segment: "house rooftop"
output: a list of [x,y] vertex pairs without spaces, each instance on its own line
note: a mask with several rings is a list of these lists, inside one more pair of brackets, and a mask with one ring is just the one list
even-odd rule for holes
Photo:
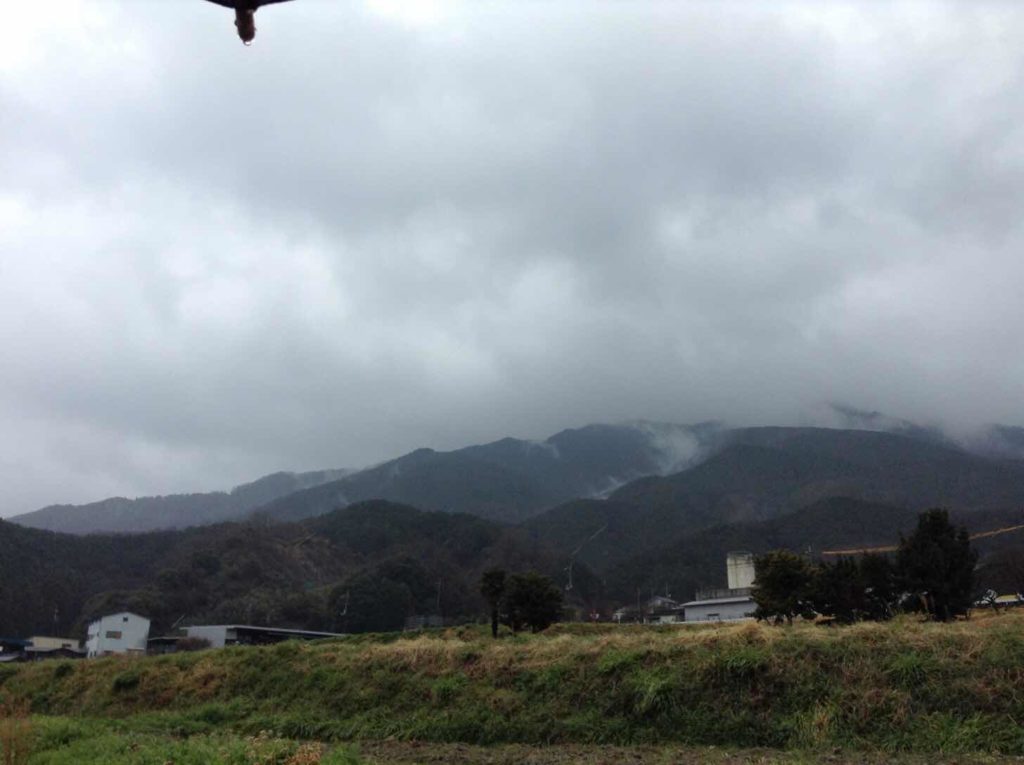
[[752,596],[739,596],[737,597],[717,598],[691,601],[681,604],[685,607],[706,606],[705,605],[729,604],[753,602]]
[[325,632],[299,629],[283,628],[254,625],[232,624],[225,624],[221,625],[188,625],[185,629],[195,628],[233,630],[245,630],[272,633],[328,637],[340,637],[347,636],[342,633]]
[[120,616],[130,616],[147,621],[151,621],[146,617],[134,612],[126,611],[119,611],[103,615],[91,621],[90,624],[94,624],[108,618]]

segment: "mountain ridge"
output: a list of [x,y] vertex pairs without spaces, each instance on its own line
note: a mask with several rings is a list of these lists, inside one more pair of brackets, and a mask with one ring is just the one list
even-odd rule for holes
[[[202,492],[132,498],[114,497],[80,505],[57,504],[5,519],[10,522],[27,527],[78,534],[99,533],[126,533],[203,525],[239,519],[256,508],[278,497],[318,483],[334,480],[352,471],[344,469],[300,472],[277,471],[226,491]],[[151,523],[139,526],[140,516]]]
[[[824,474],[806,482],[805,501],[837,494],[867,492],[866,496],[901,504],[910,500],[909,494],[893,498],[877,487],[860,485],[849,476],[870,469],[865,452],[883,436],[903,437],[903,449],[889,449],[889,462],[921,467],[922,459],[962,463],[968,455],[988,461],[983,471],[977,462],[975,472],[1014,472],[1024,461],[1015,458],[1019,446],[1024,456],[1024,429],[994,425],[984,438],[959,443],[934,428],[834,404],[831,411],[844,424],[864,425],[871,429],[789,427],[777,426],[729,428],[715,421],[685,425],[639,420],[610,425],[596,424],[562,430],[542,441],[508,438],[448,451],[421,448],[361,470],[272,474],[230,491],[129,499],[113,498],[86,505],[56,505],[7,519],[26,526],[79,533],[135,532],[245,519],[255,514],[265,521],[293,521],[322,514],[344,505],[370,499],[383,499],[433,510],[469,513],[507,523],[517,523],[576,499],[624,497],[647,488],[650,496],[671,493],[671,482],[654,480],[678,475],[735,446],[786,449],[797,463],[786,468],[791,472],[811,469],[832,459],[858,462],[841,470],[832,464]],[[720,505],[727,515],[713,520],[765,517],[773,512],[768,497],[749,503],[735,490],[729,503]],[[735,465],[733,480],[743,480],[743,473],[758,469],[754,452],[749,465]],[[1003,500],[1020,501],[1019,493],[1013,492]],[[990,506],[992,496],[975,500]],[[892,481],[903,480],[890,471]]]

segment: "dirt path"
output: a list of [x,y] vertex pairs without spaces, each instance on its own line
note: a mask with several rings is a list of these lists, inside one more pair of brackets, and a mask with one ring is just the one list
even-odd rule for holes
[[359,749],[368,765],[565,765],[573,763],[592,765],[798,765],[826,762],[830,765],[984,765],[1002,765],[1010,763],[1024,763],[1024,757],[1003,757],[991,755],[955,755],[905,756],[857,752],[817,753],[794,753],[769,750],[726,750],[714,748],[560,746],[539,747],[516,745],[481,747],[458,744],[433,744],[395,741],[360,744]]

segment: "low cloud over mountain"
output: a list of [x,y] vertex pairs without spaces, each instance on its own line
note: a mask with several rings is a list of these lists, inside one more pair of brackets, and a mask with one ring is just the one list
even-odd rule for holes
[[723,420],[733,425],[814,424],[819,402],[842,401],[962,433],[995,422],[1017,425],[1024,374],[1020,353],[1024,180],[1024,8],[1014,3],[645,3],[299,2],[262,9],[257,45],[243,49],[224,10],[208,3],[59,0],[14,5],[0,30],[0,404],[0,516],[51,504],[218,489],[276,470],[372,465],[425,445],[444,451],[509,436],[524,440],[588,422]]

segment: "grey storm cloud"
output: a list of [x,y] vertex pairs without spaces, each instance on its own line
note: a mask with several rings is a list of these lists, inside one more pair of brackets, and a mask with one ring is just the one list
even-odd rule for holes
[[963,429],[993,421],[1018,422],[1024,367],[1020,351],[1024,178],[1024,12],[1014,3],[469,2],[301,0],[259,11],[256,45],[239,46],[229,13],[207,2],[57,1],[9,13],[0,35],[0,417],[0,516],[59,501],[227,487],[271,470],[362,466],[422,445],[449,448],[508,435],[536,437],[589,422],[634,419],[794,424],[814,420],[821,402],[836,401]]

